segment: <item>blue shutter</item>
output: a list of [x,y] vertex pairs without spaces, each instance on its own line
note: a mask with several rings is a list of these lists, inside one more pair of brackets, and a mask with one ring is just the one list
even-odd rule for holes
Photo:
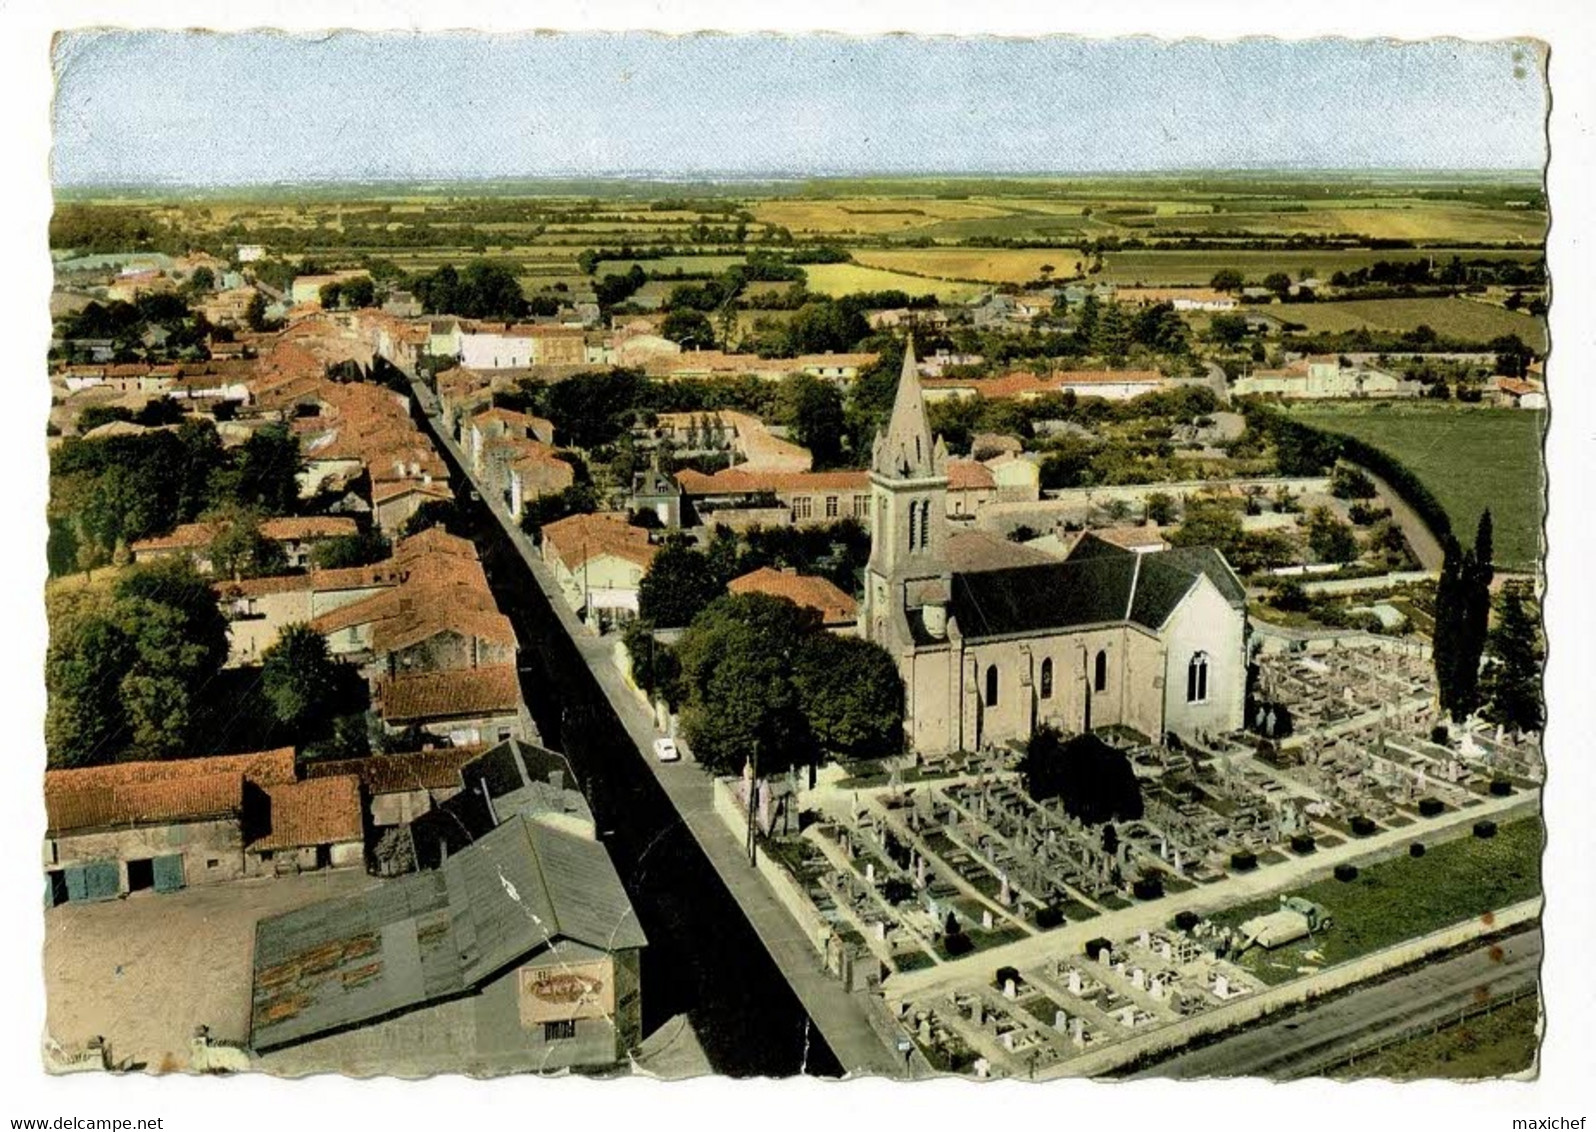
[[185,879],[182,854],[156,857],[153,862],[153,876],[155,891],[163,893],[176,891],[185,887]]

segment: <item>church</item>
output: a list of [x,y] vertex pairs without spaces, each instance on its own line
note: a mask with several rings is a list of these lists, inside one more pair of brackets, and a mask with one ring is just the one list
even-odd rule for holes
[[1086,534],[1062,561],[977,531],[953,533],[945,516],[948,454],[942,439],[930,433],[911,340],[905,358],[889,427],[874,440],[871,473],[871,551],[861,612],[861,633],[894,656],[905,684],[907,741],[915,751],[934,755],[1026,740],[1039,726],[1050,723],[1068,734],[1120,724],[1148,736],[1218,734],[1243,727],[1247,671],[1246,590],[1221,554],[1210,547],[1133,551]]

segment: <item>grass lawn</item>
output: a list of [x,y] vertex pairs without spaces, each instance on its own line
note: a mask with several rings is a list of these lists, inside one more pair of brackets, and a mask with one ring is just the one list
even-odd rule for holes
[[[1539,818],[1526,818],[1500,826],[1496,837],[1482,840],[1469,836],[1435,846],[1420,859],[1402,855],[1363,868],[1352,882],[1328,878],[1290,892],[1324,906],[1334,921],[1329,932],[1269,951],[1257,946],[1241,957],[1240,964],[1268,983],[1279,983],[1295,977],[1298,965],[1329,966],[1411,939],[1533,897],[1541,891],[1540,872],[1542,829]],[[1218,923],[1233,927],[1278,907],[1278,899],[1272,898],[1232,908],[1212,918]],[[1319,951],[1323,960],[1305,960],[1304,952]]]
[[1381,299],[1277,305],[1267,307],[1267,312],[1287,322],[1306,326],[1309,333],[1337,333],[1365,328],[1376,331],[1405,332],[1425,324],[1443,338],[1483,344],[1499,336],[1515,334],[1534,349],[1545,349],[1545,326],[1540,319],[1490,304],[1459,297]]
[[1496,563],[1504,567],[1529,570],[1538,562],[1544,509],[1540,443],[1545,414],[1516,410],[1455,407],[1443,404],[1321,404],[1291,407],[1291,413],[1310,424],[1356,437],[1402,460],[1428,487],[1446,509],[1460,540],[1472,540],[1480,511],[1492,509]]

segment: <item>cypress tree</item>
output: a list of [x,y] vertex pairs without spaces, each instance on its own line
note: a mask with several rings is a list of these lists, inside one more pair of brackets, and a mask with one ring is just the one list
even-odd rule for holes
[[1536,620],[1529,608],[1527,588],[1513,583],[1505,587],[1498,602],[1498,623],[1489,640],[1492,663],[1486,673],[1486,689],[1490,698],[1490,713],[1495,720],[1516,732],[1539,731],[1544,723],[1544,707],[1541,684],[1543,654]]
[[1479,519],[1473,551],[1468,556],[1462,576],[1461,617],[1454,683],[1454,718],[1461,718],[1480,705],[1479,687],[1480,668],[1488,637],[1491,602],[1490,586],[1494,576],[1492,518],[1487,508]]
[[1460,625],[1460,577],[1462,552],[1455,538],[1448,534],[1443,540],[1444,556],[1436,591],[1435,620],[1432,642],[1434,667],[1440,705],[1443,710],[1453,713],[1455,702],[1455,677]]

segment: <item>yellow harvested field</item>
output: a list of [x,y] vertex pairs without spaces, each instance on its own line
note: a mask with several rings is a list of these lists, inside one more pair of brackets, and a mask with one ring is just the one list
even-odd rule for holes
[[805,266],[809,289],[814,292],[834,296],[860,292],[899,290],[911,295],[935,294],[943,302],[964,302],[980,294],[985,288],[978,284],[957,283],[925,278],[854,264],[819,264]]
[[866,266],[947,280],[970,280],[994,283],[1025,283],[1040,278],[1042,265],[1052,265],[1058,278],[1071,276],[1080,254],[1077,249],[1020,249],[926,248],[922,249],[855,249],[852,254],[859,263]]

